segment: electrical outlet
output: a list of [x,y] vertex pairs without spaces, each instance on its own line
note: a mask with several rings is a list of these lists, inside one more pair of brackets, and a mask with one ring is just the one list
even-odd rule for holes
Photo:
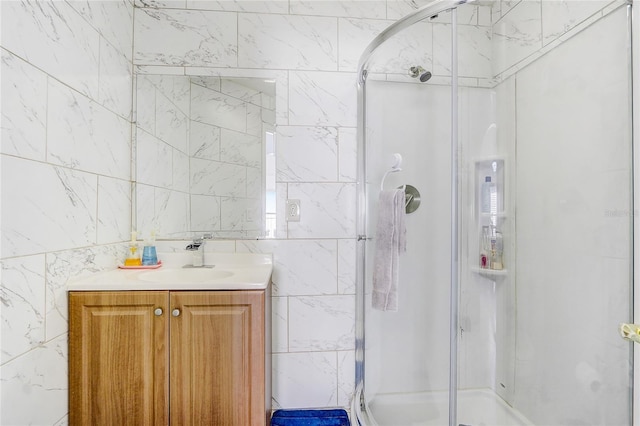
[[286,220],[289,222],[300,222],[300,200],[294,199],[288,199],[286,206]]

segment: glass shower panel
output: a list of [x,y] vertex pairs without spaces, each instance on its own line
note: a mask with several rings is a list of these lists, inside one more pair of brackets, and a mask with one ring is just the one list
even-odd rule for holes
[[[629,7],[622,2],[518,2],[509,11],[487,10],[494,20],[485,25],[458,25],[458,38],[479,43],[473,51],[466,51],[463,40],[459,50],[459,129],[461,149],[461,273],[459,313],[458,398],[458,424],[542,425],[631,425],[631,345],[618,336],[619,323],[632,321],[632,142]],[[471,15],[471,9],[484,6],[463,5],[459,10],[460,16]]]
[[[450,62],[449,38],[440,37],[443,31],[451,31],[450,13],[444,12],[435,19],[418,23],[389,40],[376,55],[366,86],[366,160],[367,236],[375,236],[379,208],[378,202],[383,174],[392,166],[395,152],[403,157],[402,171],[389,174],[384,183],[384,190],[410,185],[416,187],[421,196],[420,208],[406,216],[407,251],[400,256],[398,294],[399,304],[397,312],[381,311],[372,308],[371,298],[376,238],[366,240],[365,303],[365,358],[364,394],[368,412],[378,425],[397,426],[401,424],[439,425],[448,423],[449,375],[449,322],[451,191],[450,183],[451,121],[451,99],[450,70],[441,65]],[[407,74],[412,65],[424,68],[418,77],[412,78]],[[427,71],[432,77],[423,83],[419,77]]]

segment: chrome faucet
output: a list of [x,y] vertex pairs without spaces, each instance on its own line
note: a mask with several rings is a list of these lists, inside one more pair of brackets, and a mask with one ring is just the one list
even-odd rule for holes
[[205,242],[204,238],[195,238],[192,243],[187,246],[186,250],[192,253],[192,267],[204,267],[204,248]]

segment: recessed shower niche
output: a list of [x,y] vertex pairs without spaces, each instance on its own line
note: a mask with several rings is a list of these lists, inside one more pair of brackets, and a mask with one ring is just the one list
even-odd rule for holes
[[505,159],[500,157],[492,157],[474,161],[473,185],[475,197],[474,196],[475,222],[478,249],[475,263],[471,254],[471,270],[485,275],[494,276],[507,275],[507,266],[505,260],[505,239],[507,214],[505,208],[506,204]]

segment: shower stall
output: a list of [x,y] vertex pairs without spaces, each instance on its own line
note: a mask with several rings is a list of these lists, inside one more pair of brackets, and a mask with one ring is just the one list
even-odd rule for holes
[[[363,52],[359,65],[358,192],[356,396],[351,410],[355,425],[399,426],[420,425],[545,425],[632,425],[634,408],[634,345],[619,336],[619,326],[634,321],[634,185],[634,107],[633,84],[632,4],[628,1],[466,1],[438,0],[405,16],[380,33]],[[379,192],[396,188],[416,188],[406,216],[407,250],[399,257],[398,307],[394,312],[374,309],[371,302]]]

